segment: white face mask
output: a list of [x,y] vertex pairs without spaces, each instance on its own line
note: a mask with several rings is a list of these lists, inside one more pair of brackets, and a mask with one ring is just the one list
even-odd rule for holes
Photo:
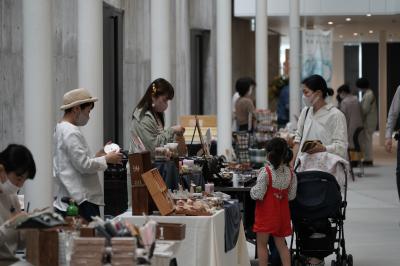
[[310,107],[312,106],[318,101],[319,97],[320,96],[318,96],[313,99],[312,100],[313,95],[312,97],[313,93],[310,97],[309,95],[308,97],[303,94],[302,97],[303,102],[305,106]]
[[310,97],[306,97],[303,93],[302,98],[302,100],[304,104],[306,107],[310,107],[312,105],[311,102]]
[[78,118],[76,122],[76,125],[79,126],[84,126],[88,123],[89,117],[90,116],[87,116],[81,111],[79,114]]
[[15,194],[16,194],[20,188],[17,186],[15,186],[7,177],[7,181],[3,183],[0,183],[0,188],[2,192],[0,192],[8,195]]

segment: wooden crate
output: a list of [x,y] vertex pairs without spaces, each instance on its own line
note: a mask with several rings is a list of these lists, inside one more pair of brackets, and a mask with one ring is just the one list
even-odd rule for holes
[[25,230],[26,246],[26,260],[33,265],[47,266],[51,266],[58,265],[58,256],[59,252],[58,245],[58,230],[54,228],[50,229],[29,229]]
[[149,214],[153,213],[151,212],[158,209],[157,208],[145,184],[141,184],[143,185],[136,185],[132,186],[132,214],[135,215]]
[[158,170],[155,168],[143,174],[142,173],[142,178],[147,187],[147,188],[157,207],[162,215],[168,215],[174,211],[174,205],[173,201],[169,196],[167,187],[163,179]]
[[128,157],[130,168],[131,179],[132,187],[131,185],[132,193],[132,214],[134,215],[151,214],[152,211],[156,210],[156,207],[142,179],[142,174],[148,171],[152,168],[151,157],[150,152],[146,151],[147,152],[136,153],[130,154]]

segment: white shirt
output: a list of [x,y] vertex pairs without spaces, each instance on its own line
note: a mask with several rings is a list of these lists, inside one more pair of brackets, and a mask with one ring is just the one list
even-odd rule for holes
[[[9,194],[0,193],[0,247],[0,265],[6,265],[6,263],[1,260],[17,260],[15,256],[15,252],[22,239],[21,238],[21,231],[13,228],[8,227],[5,222],[10,219],[13,214],[10,209],[14,209],[15,213],[21,212],[20,205],[16,194],[8,195]],[[12,264],[12,262],[8,261],[8,265]]]
[[237,100],[241,97],[240,96],[238,92],[235,92],[232,98],[232,110],[234,114],[236,110],[235,109],[236,104]]
[[343,113],[331,104],[326,104],[315,113],[314,114],[313,107],[310,107],[306,118],[305,117],[308,107],[305,107],[302,111],[300,115],[294,142],[296,143],[300,143],[296,160],[296,162],[301,154],[301,148],[306,140],[320,140],[325,147],[327,152],[338,155],[344,159],[347,159],[347,152],[348,144],[346,119]]
[[108,167],[104,156],[100,157],[93,157],[91,153],[88,145],[84,137],[78,127],[68,122],[63,121],[57,124],[53,138],[54,143],[53,164],[53,173],[55,180],[54,196],[57,197],[52,205],[60,210],[65,211],[68,205],[60,201],[64,197],[71,197],[79,204],[87,200],[92,203],[99,205],[104,205],[104,201],[103,192],[97,172],[103,171]]
[[256,184],[252,187],[250,191],[250,195],[253,200],[263,200],[269,184],[269,178],[268,174],[266,170],[266,166],[270,168],[272,176],[271,175],[272,181],[272,187],[281,190],[288,188],[288,199],[292,200],[296,197],[297,185],[297,179],[294,173],[291,173],[290,168],[282,164],[277,168],[279,169],[274,169],[273,165],[267,161],[266,165],[260,169],[257,179]]

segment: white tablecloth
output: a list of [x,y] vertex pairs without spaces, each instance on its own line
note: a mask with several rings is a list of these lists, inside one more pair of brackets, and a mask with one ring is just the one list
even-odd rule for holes
[[[179,266],[205,266],[235,266],[250,265],[250,262],[243,226],[241,222],[238,240],[235,248],[226,253],[225,252],[224,231],[225,233],[225,219],[224,210],[221,210],[212,216],[149,216],[154,220],[159,222],[182,223],[186,224],[186,230],[185,239],[181,241],[177,249],[176,257]],[[132,216],[131,211],[129,211],[117,217],[137,225],[142,225],[146,219],[142,216]]]

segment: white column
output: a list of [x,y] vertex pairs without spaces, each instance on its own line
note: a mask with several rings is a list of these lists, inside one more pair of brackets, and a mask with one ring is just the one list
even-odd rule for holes
[[99,98],[90,114],[90,119],[87,125],[81,128],[88,143],[92,153],[96,153],[104,144],[103,124],[103,22],[102,1],[94,0],[85,0],[83,1],[78,1],[78,86],[88,89],[93,96]]
[[379,90],[378,88],[379,94],[379,137],[379,142],[383,147],[385,140],[385,133],[387,118],[387,35],[385,30],[379,31]]
[[260,109],[268,109],[268,38],[267,5],[267,0],[256,0],[256,55],[256,81],[257,85],[256,92],[256,107]]
[[25,204],[30,203],[30,210],[52,206],[52,131],[53,111],[52,84],[53,77],[52,56],[52,0],[39,0],[35,1],[27,0],[23,0],[23,45],[24,87],[24,104],[25,144],[32,152],[36,165],[37,170],[36,175],[33,181],[27,181],[25,187]]
[[232,95],[231,96],[232,86],[232,47],[231,24],[231,15],[232,13],[231,0],[218,0],[216,4],[217,14],[216,18],[217,20],[217,93],[217,114],[218,142],[217,146],[219,155],[226,154],[226,150],[231,148],[232,140],[231,132],[232,126],[232,105],[231,101]]
[[300,25],[299,4],[299,0],[290,0],[290,15],[289,19],[290,29],[290,51],[289,70],[290,104],[290,121],[294,127],[297,127],[297,121],[296,117],[298,117],[300,112],[300,87],[301,83],[300,78]]
[[[171,65],[170,54],[170,0],[151,0],[151,69],[151,79],[163,78],[171,82],[171,73],[170,69]],[[165,113],[166,122],[166,126],[171,126],[171,108],[169,107]]]

